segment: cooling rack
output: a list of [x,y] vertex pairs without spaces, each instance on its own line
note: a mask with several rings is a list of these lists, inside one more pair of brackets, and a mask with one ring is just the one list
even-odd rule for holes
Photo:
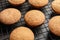
[[46,17],[46,21],[44,22],[45,23],[36,28],[32,28],[34,29],[31,28],[34,33],[35,35],[35,40],[60,40],[60,37],[58,37],[53,34],[49,31],[48,24],[49,19],[56,15],[57,14],[52,14],[54,13],[51,7],[51,2],[54,0],[49,0],[49,3],[45,6],[39,9],[33,8],[28,2],[28,0],[25,0],[27,1],[23,4],[19,6],[15,7],[11,5],[8,1],[9,0],[0,0],[0,11],[1,11],[7,8],[16,8],[22,12],[22,16],[21,20],[14,24],[9,26],[5,25],[1,23],[0,24],[0,40],[9,40],[9,36],[12,30],[20,26],[27,26],[28,27],[24,21],[24,16],[27,11],[35,9],[37,10],[41,10],[43,13],[44,11],[44,13]]

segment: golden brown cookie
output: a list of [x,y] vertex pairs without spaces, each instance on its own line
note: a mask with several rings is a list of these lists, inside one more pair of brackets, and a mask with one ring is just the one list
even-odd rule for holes
[[8,0],[9,2],[10,3],[17,6],[18,5],[24,4],[23,3],[27,0]]
[[48,0],[28,0],[31,5],[37,8],[43,7],[44,6],[48,4]]
[[28,11],[25,16],[24,18],[26,23],[31,26],[33,27],[36,26],[40,25],[45,21],[45,17],[44,13],[38,10],[30,10],[32,11]]
[[12,31],[10,36],[10,40],[34,40],[34,35],[32,31],[28,28],[26,27],[21,27],[23,26],[19,27]]
[[53,17],[51,20],[50,18],[49,24],[49,28],[51,31],[53,33],[58,36],[60,36],[60,16],[57,16]]
[[[0,18],[0,23],[1,21],[1,16]],[[1,15],[1,11],[0,13]]]
[[56,0],[52,2],[52,9],[57,13],[55,14],[60,14],[60,0]]
[[2,23],[10,25],[11,24],[13,24],[19,21],[21,17],[21,12],[18,10],[14,8],[10,8],[3,10],[0,14],[0,19]]

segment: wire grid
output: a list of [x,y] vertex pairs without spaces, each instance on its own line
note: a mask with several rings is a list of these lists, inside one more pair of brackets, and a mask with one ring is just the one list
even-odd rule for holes
[[[26,0],[26,2],[20,6],[19,7],[15,7],[10,4],[9,4],[8,0],[1,0],[0,3],[0,11],[1,11],[7,8],[16,8],[22,12],[22,17],[20,21],[12,25],[8,26],[1,23],[0,24],[0,40],[9,40],[9,36],[12,30],[17,27],[23,25],[23,26],[27,26],[24,21],[24,16],[26,12],[30,10],[35,9],[35,8],[32,7],[28,2],[28,0]],[[42,10],[40,11],[44,12],[45,16],[46,14],[46,19],[45,23],[38,27],[31,30],[34,32],[35,36],[35,40],[60,40],[60,37],[58,37],[53,34],[49,31],[48,24],[49,19],[53,16],[56,16],[51,14],[55,12],[52,11],[51,5],[50,5],[53,0],[49,0],[48,6],[47,4],[45,7],[44,7],[40,9],[36,9],[39,10]]]

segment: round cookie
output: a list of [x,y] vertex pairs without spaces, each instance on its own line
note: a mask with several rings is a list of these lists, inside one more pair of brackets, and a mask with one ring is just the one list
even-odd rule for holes
[[60,16],[56,16],[52,18],[49,22],[49,28],[51,31],[53,33],[58,36],[60,36]]
[[[1,19],[0,17],[0,21],[1,23]],[[0,13],[1,15],[1,11]]]
[[56,0],[52,2],[52,9],[57,13],[55,14],[60,14],[60,0]]
[[34,40],[34,34],[33,33],[29,28],[25,27],[19,27],[17,28],[11,32],[10,39],[11,40]]
[[27,0],[8,0],[9,2],[10,3],[17,6],[18,5],[24,4],[23,3]]
[[13,24],[19,21],[21,17],[21,12],[18,10],[14,8],[10,8],[3,10],[0,14],[0,21],[5,24],[9,24],[7,25]]
[[48,0],[37,0],[39,1],[35,0],[28,0],[31,5],[37,8],[43,7],[44,6],[48,4]]
[[24,18],[26,23],[30,26],[35,27],[42,24],[45,20],[45,15],[43,14],[44,13],[38,10],[30,10],[32,11],[28,11],[25,16]]

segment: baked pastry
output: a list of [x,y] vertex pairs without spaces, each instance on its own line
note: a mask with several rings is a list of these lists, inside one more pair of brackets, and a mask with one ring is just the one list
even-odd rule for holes
[[60,14],[60,0],[54,0],[52,3],[52,9],[57,13],[55,14]]
[[24,18],[26,23],[30,26],[35,27],[42,24],[42,22],[43,24],[45,20],[45,16],[44,13],[38,10],[31,10],[27,12]]
[[49,24],[49,28],[51,31],[53,33],[58,36],[60,36],[60,16],[57,16],[53,17],[51,20],[50,18]]
[[43,7],[44,6],[48,4],[48,0],[28,0],[31,5],[37,8]]
[[26,27],[21,27],[23,26],[19,27],[12,31],[10,36],[10,40],[34,40],[34,35],[32,31],[28,28]]
[[3,10],[0,14],[0,21],[5,24],[9,24],[7,25],[13,24],[19,21],[21,17],[21,12],[18,10],[14,8],[10,8]]
[[16,6],[19,5],[23,4],[26,0],[8,0],[8,2]]

